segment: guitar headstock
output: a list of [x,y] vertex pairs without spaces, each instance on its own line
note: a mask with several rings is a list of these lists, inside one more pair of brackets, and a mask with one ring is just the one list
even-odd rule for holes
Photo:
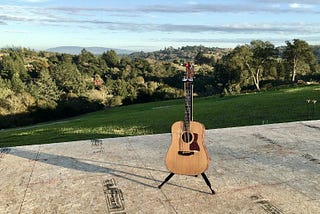
[[185,78],[184,76],[183,81],[186,81],[193,82],[194,72],[194,65],[190,62],[185,63],[184,66],[186,67]]

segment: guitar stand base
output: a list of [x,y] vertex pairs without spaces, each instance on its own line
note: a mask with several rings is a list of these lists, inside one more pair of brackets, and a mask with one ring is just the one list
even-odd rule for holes
[[[215,194],[215,191],[212,189],[211,184],[207,177],[205,173],[201,173],[201,174],[207,185],[210,189],[212,194]],[[170,173],[166,178],[158,187],[159,189],[174,176],[174,173]]]

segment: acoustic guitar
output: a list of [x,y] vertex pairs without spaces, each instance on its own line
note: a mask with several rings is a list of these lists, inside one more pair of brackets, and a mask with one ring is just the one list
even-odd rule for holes
[[171,128],[172,137],[172,141],[170,146],[167,152],[166,159],[166,166],[168,170],[172,173],[176,174],[189,175],[198,175],[203,173],[208,167],[210,162],[210,158],[204,143],[205,128],[203,124],[193,121],[193,88],[194,66],[190,63],[186,63],[186,73],[183,79],[185,94],[185,112],[184,121],[178,121],[174,123]]

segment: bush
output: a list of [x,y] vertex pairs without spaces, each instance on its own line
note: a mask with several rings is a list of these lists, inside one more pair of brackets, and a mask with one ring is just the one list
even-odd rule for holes
[[104,105],[97,101],[90,101],[85,97],[72,97],[60,101],[57,106],[56,113],[55,113],[58,118],[63,118],[67,117],[74,116],[95,111],[102,109]]

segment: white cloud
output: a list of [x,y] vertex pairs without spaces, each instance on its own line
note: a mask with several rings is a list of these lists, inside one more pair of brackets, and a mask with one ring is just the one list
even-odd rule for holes
[[300,8],[304,9],[308,9],[314,7],[312,5],[306,4],[295,3],[291,3],[290,5],[289,3],[289,7],[295,9],[302,9]]
[[[143,23],[131,20],[111,19],[107,16],[105,18],[99,19],[95,16],[82,15],[81,11],[91,12],[98,11],[104,13],[110,13],[110,8],[72,8],[68,7],[56,8],[45,8],[35,7],[0,5],[0,25],[7,25],[14,22],[42,25],[67,26],[77,24],[78,27],[90,29],[98,26],[96,25],[103,26],[103,29],[135,32],[154,31],[171,33],[172,32],[187,32],[191,33],[196,32],[216,32],[239,33],[270,33],[285,34],[297,32],[301,34],[314,33],[320,34],[319,23],[292,23],[294,22],[286,23],[253,23],[249,24],[241,23],[210,24],[181,24],[158,23],[151,20]],[[295,10],[301,9],[301,4],[293,3],[291,7]],[[176,8],[172,8],[168,11],[175,11]],[[38,0],[27,0],[30,1],[40,1]],[[152,12],[155,8],[150,8]],[[143,7],[141,11],[146,10]],[[206,10],[203,6],[201,9]],[[68,13],[72,11],[74,13]]]
[[291,8],[300,8],[301,6],[302,5],[297,3],[293,3],[289,5]]
[[21,2],[25,2],[36,3],[46,2],[50,0],[20,0]]
[[1,32],[6,33],[19,34],[23,34],[30,33],[28,31],[14,30],[4,30]]
[[187,4],[192,5],[197,5],[199,3],[195,1],[188,1]]

